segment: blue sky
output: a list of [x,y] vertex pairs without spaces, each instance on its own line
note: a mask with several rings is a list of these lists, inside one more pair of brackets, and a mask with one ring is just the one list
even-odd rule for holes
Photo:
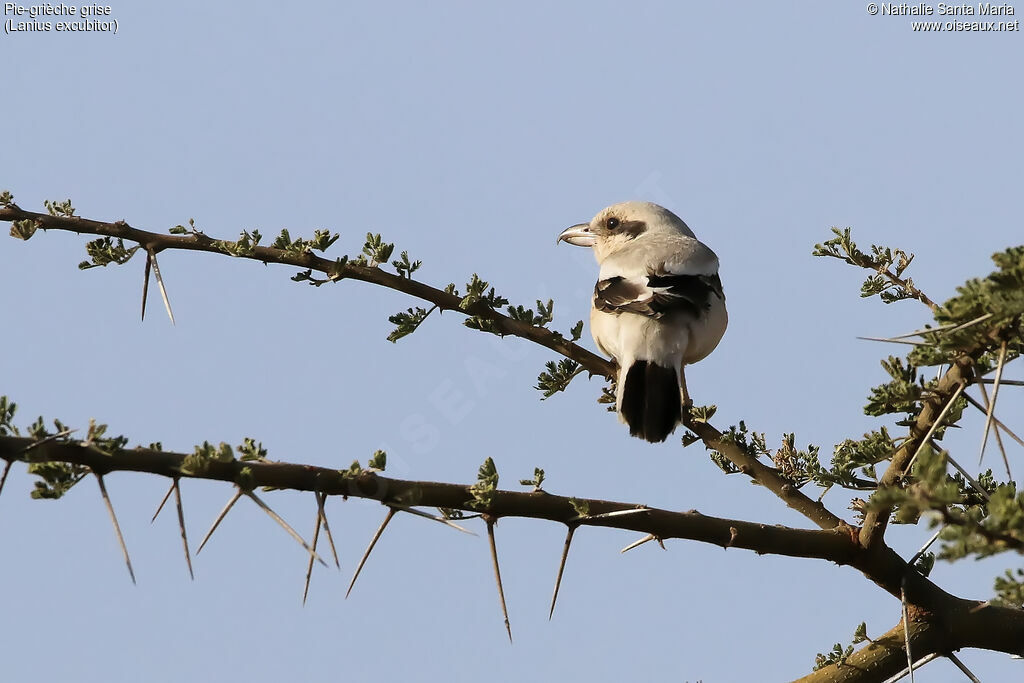
[[[516,304],[553,297],[560,330],[585,317],[597,268],[589,254],[554,242],[558,231],[630,197],[658,201],[677,212],[720,257],[732,322],[719,350],[686,373],[696,402],[718,404],[720,428],[742,419],[775,442],[786,431],[823,449],[879,425],[860,410],[889,350],[854,338],[909,331],[927,320],[924,307],[859,300],[859,273],[809,256],[833,225],[853,227],[855,238],[914,250],[913,278],[935,299],[945,299],[963,279],[991,271],[990,254],[1020,240],[1022,157],[1021,33],[914,33],[907,17],[870,16],[862,3],[365,3],[214,3],[113,4],[118,34],[21,33],[0,37],[5,96],[0,182],[25,209],[70,196],[81,215],[162,230],[191,219],[212,236],[231,238],[244,228],[306,236],[319,227],[341,232],[335,253],[358,253],[366,231],[379,232],[425,264],[417,276],[438,287],[479,273]],[[0,501],[7,678],[87,681],[278,680],[520,679],[785,680],[807,673],[816,653],[848,639],[862,620],[874,636],[897,624],[900,605],[850,569],[676,541],[619,555],[632,535],[596,529],[577,533],[553,622],[546,613],[565,529],[531,520],[501,520],[497,532],[515,644],[505,638],[485,542],[403,515],[380,541],[350,599],[343,601],[347,579],[385,510],[373,502],[328,502],[344,571],[318,571],[302,608],[303,551],[255,507],[239,505],[196,561],[196,582],[188,581],[172,515],[148,524],[167,482],[126,473],[107,478],[140,580],[129,582],[94,482],[85,481],[60,503],[30,501],[31,478],[16,468]],[[7,323],[0,389],[19,403],[23,422],[43,414],[83,428],[92,417],[138,441],[186,451],[200,441],[261,440],[275,459],[342,467],[385,446],[395,477],[469,482],[485,457],[494,457],[506,488],[543,466],[553,493],[621,500],[728,517],[804,526],[772,495],[719,472],[700,448],[640,443],[594,402],[601,385],[580,379],[565,393],[542,403],[532,386],[550,351],[466,330],[455,315],[432,317],[416,335],[391,345],[387,316],[418,302],[355,281],[317,289],[289,282],[290,270],[200,254],[165,253],[160,260],[178,320],[172,328],[157,306],[138,322],[142,264],[79,272],[85,238],[50,232],[28,242],[0,241],[0,301]],[[936,567],[938,582],[966,597],[991,596],[991,577],[1014,558]],[[230,494],[226,485],[184,483],[188,531],[197,541]],[[307,535],[316,509],[310,496],[272,492],[266,500]],[[984,681],[1020,676],[1019,665],[1004,656],[968,651],[962,657]],[[895,547],[910,556],[929,534],[924,527],[892,531]],[[981,424],[973,415],[955,442],[973,463]],[[961,680],[952,665],[937,661],[919,674],[919,682]],[[1008,395],[1005,416],[1020,415],[1020,398]],[[843,495],[830,492],[825,501],[846,515]]]

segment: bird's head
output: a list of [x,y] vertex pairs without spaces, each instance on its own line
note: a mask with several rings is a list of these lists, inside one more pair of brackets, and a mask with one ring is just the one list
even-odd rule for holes
[[589,222],[575,225],[563,231],[558,237],[558,241],[565,241],[571,245],[592,247],[599,263],[609,254],[624,246],[631,241],[646,235],[658,233],[673,233],[693,237],[693,233],[681,219],[669,210],[657,204],[640,201],[629,201],[610,206],[602,210]]

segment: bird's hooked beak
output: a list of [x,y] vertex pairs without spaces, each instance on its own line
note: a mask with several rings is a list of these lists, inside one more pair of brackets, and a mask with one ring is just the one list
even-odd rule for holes
[[563,241],[576,246],[593,247],[596,241],[596,237],[590,229],[589,223],[582,223],[569,227],[560,234],[556,243]]

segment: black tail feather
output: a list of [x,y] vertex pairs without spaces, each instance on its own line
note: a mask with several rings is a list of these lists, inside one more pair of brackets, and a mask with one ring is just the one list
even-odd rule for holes
[[682,405],[677,372],[676,368],[666,368],[651,362],[641,360],[633,363],[626,373],[622,390],[621,413],[629,426],[631,435],[639,437],[653,443],[664,441],[680,421]]
[[644,438],[643,432],[646,397],[646,373],[647,361],[636,361],[628,368],[622,387],[621,414],[630,428],[631,435]]

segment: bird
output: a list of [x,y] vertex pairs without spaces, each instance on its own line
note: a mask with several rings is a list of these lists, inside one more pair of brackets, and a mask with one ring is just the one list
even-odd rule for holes
[[684,376],[684,366],[704,359],[716,348],[729,324],[717,255],[698,239],[682,219],[661,205],[643,201],[627,201],[602,209],[592,220],[565,228],[556,241],[592,248],[600,269],[592,300],[589,328],[599,350],[616,361],[616,410],[621,421],[628,425],[631,435],[653,443],[663,442],[682,421],[682,411],[692,406]]

